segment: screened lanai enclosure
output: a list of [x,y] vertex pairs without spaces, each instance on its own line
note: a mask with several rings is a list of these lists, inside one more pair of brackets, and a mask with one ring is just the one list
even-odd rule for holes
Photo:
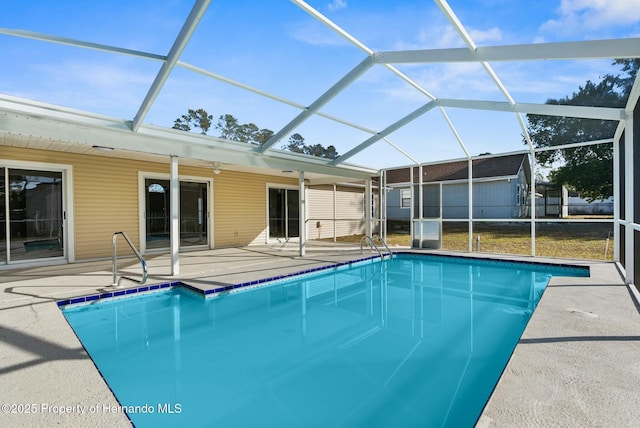
[[[41,252],[73,262],[77,251],[91,252],[91,244],[78,244],[80,236],[93,228],[92,198],[109,201],[108,205],[135,206],[140,219],[128,225],[140,230],[140,245],[171,248],[174,272],[178,271],[180,246],[214,245],[227,231],[229,244],[242,237],[248,213],[227,200],[243,195],[242,179],[234,190],[213,191],[215,181],[227,174],[248,173],[265,178],[259,198],[270,201],[265,213],[266,239],[296,239],[303,256],[306,242],[327,220],[310,215],[310,188],[355,186],[362,189],[361,220],[345,216],[343,221],[362,221],[365,234],[379,233],[385,239],[404,235],[402,244],[415,248],[513,253],[533,256],[582,257],[578,249],[596,240],[595,254],[583,256],[620,262],[629,283],[640,283],[640,204],[637,185],[640,166],[638,101],[640,84],[634,72],[624,104],[613,108],[600,101],[553,102],[614,71],[613,60],[637,61],[640,56],[637,20],[623,11],[626,3],[571,10],[565,2],[511,2],[507,5],[487,5],[487,12],[454,0],[380,2],[358,1],[226,2],[198,0],[193,3],[102,2],[94,11],[83,2],[53,2],[42,5],[10,1],[0,17],[1,80],[0,90],[0,265]],[[595,146],[608,148],[612,156],[602,159],[602,170],[611,170],[611,194],[608,200],[585,200],[570,187],[555,182],[550,153],[574,153]],[[589,132],[576,132],[576,139],[546,145],[531,137],[531,116],[561,118],[560,128],[581,119],[613,127],[611,134],[594,140]],[[138,173],[139,198],[125,199],[116,189],[128,162],[148,162]],[[205,121],[191,122],[189,129],[172,129],[176,120],[192,109],[203,109]],[[52,161],[48,153],[86,156],[92,163],[88,171],[60,160]],[[309,150],[292,150],[291,140],[307,142],[305,148],[334,146],[337,156],[313,156]],[[108,170],[109,182],[86,184],[91,171]],[[220,209],[232,210],[236,223],[209,220]],[[228,130],[247,129],[262,139],[246,142]],[[578,199],[589,208],[588,214],[571,214],[571,202]],[[336,222],[341,208],[334,198],[331,222]],[[562,237],[573,244],[551,253]],[[211,174],[196,177],[203,168]]]

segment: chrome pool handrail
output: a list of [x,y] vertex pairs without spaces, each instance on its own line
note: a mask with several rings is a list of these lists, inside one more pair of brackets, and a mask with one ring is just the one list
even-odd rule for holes
[[360,247],[361,255],[363,252],[363,243],[366,239],[367,240],[371,243],[371,245],[378,253],[381,258],[383,258],[382,254],[379,249],[378,247],[373,240],[374,239],[370,236],[366,235],[362,237],[360,241]]
[[[360,247],[361,255],[363,252],[363,242],[367,240],[370,242],[372,247],[375,248],[379,255],[381,259],[384,259],[384,256],[375,242],[372,236],[366,235],[361,238],[360,243]],[[390,258],[394,257],[392,252],[384,240],[381,236],[376,234],[375,236],[377,237],[379,241],[383,244],[387,251]]]
[[375,234],[375,235],[378,239],[384,246],[389,254],[390,257],[394,256],[392,252],[385,241],[379,234]]
[[125,240],[136,256],[140,262],[143,271],[143,275],[141,280],[137,280],[129,277],[122,277],[142,284],[146,282],[148,274],[148,270],[146,262],[129,238],[127,234],[123,231],[119,231],[114,233],[112,237],[113,263],[113,283],[110,285],[114,286],[118,285],[117,274],[117,236],[122,235]]

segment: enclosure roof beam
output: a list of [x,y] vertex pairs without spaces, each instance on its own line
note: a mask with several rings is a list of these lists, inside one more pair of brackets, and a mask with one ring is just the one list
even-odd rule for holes
[[421,63],[483,62],[520,61],[569,60],[590,60],[620,58],[640,58],[640,38],[625,38],[619,39],[564,42],[506,45],[478,47],[472,51],[465,48],[457,48],[377,52],[374,56],[374,62],[381,64]]
[[[377,55],[368,47],[319,12],[302,0],[291,0],[298,6],[310,15],[322,23],[373,58]],[[384,64],[387,68],[411,86],[432,100],[438,99],[423,87],[403,73],[394,66],[390,64]],[[468,152],[453,124],[442,107],[438,108],[444,117],[462,149],[468,157]],[[406,156],[413,160],[413,158],[403,151],[402,153]]]
[[[108,45],[98,44],[75,39],[68,38],[22,30],[15,30],[0,28],[0,34],[4,34],[13,36],[66,45],[81,48],[91,49],[105,52],[132,56],[140,58],[161,61],[167,60],[167,56],[151,53],[115,47]],[[253,87],[183,61],[177,61],[176,66],[231,85],[256,94],[299,109],[306,109],[306,106]],[[356,124],[322,112],[318,111],[317,115],[353,128],[365,131],[371,134],[375,134],[375,131]]]
[[205,12],[210,4],[211,0],[197,0],[192,9],[174,43],[160,69],[155,79],[145,97],[133,121],[132,129],[135,133],[139,128],[163,86],[173,69]]
[[[322,23],[370,56],[375,57],[378,55],[372,50],[319,12],[302,0],[292,0],[294,3],[310,15]],[[435,101],[436,97],[416,82],[411,79],[396,68],[390,64],[385,64],[386,67],[402,79],[407,83],[412,86],[431,99]]]
[[166,56],[140,51],[106,45],[62,37],[24,30],[17,30],[4,28],[0,28],[0,34],[3,34],[17,37],[30,39],[76,47],[126,55],[133,56],[141,58],[166,61]]
[[420,162],[409,154],[408,153],[385,137],[383,140],[399,152],[410,160],[416,165],[420,165]]
[[[468,46],[470,52],[475,52],[478,48],[465,28],[446,1],[447,0],[435,0],[435,2]],[[504,84],[499,77],[491,65],[486,61],[481,61],[481,64],[491,78],[510,104],[515,106],[515,101]],[[518,122],[530,150],[533,150],[533,144],[531,139],[525,122],[520,113],[516,113]]]
[[632,115],[640,97],[640,72],[636,76],[636,77],[626,104],[625,110],[626,114],[625,116],[625,120],[619,123],[614,136],[614,141],[618,142],[622,136],[623,131],[625,130],[626,122],[626,117]]
[[[237,87],[264,97],[305,111],[308,108],[302,104],[271,94],[267,92],[250,86],[202,68],[180,61],[178,61],[177,65],[186,69],[223,82]],[[371,134],[375,134],[376,131],[343,119],[320,111],[316,111],[315,114],[322,117]]]
[[431,101],[408,115],[376,134],[350,150],[346,153],[337,157],[332,163],[337,165],[365,149],[371,145],[412,121],[426,113],[435,107],[436,107],[436,101]]
[[566,117],[573,117],[589,119],[612,120],[618,121],[624,119],[624,109],[617,108],[597,107],[566,105],[519,103],[512,105],[507,102],[475,100],[445,99],[440,98],[435,102],[441,106],[454,108],[471,109],[494,111],[513,112],[531,114]]
[[269,149],[319,110],[323,106],[338,95],[341,92],[374,65],[372,58],[368,56],[317,99],[313,103],[275,134],[265,143],[260,147],[259,151],[264,152]]
[[534,150],[536,153],[546,151],[551,151],[568,149],[589,146],[603,144],[610,144],[614,142],[614,139],[610,138],[608,139],[594,140],[590,141],[573,143],[566,144],[554,146],[542,147],[535,148]]

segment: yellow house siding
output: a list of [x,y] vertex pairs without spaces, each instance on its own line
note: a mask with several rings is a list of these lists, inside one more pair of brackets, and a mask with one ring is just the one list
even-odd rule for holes
[[[117,231],[125,231],[135,245],[139,248],[138,191],[138,170],[165,173],[169,172],[169,165],[116,158],[10,147],[2,147],[1,158],[30,162],[54,163],[71,165],[73,169],[75,252],[77,260],[110,257],[112,250],[112,234]],[[132,252],[125,245],[119,244],[118,254],[129,254]]]
[[[135,161],[102,157],[83,156],[74,166],[75,219],[76,235],[76,252],[79,258],[101,258],[110,256],[112,235],[118,231],[125,231],[135,245],[140,248],[139,236],[138,171],[142,169],[146,170],[167,171],[166,166]],[[119,254],[131,254],[131,251],[125,244],[119,244]]]
[[[125,231],[136,246],[140,249],[139,173],[168,174],[170,169],[168,159],[166,164],[97,156],[4,146],[0,146],[0,159],[70,165],[73,171],[74,215],[73,221],[75,232],[74,241],[76,261],[111,257],[113,232]],[[263,244],[267,241],[267,185],[298,186],[298,177],[280,177],[225,170],[215,176],[210,169],[185,166],[179,166],[179,175],[213,179],[213,234],[215,247]],[[307,188],[308,219],[308,238],[313,239],[333,237],[333,220],[333,185]],[[337,217],[336,228],[338,236],[360,233],[364,230],[362,195],[363,189],[344,187],[339,187],[337,194]],[[130,250],[119,240],[119,254],[130,254]],[[318,220],[321,227],[316,227]]]
[[[309,220],[308,239],[319,239],[330,238],[334,236],[334,222],[335,224],[335,233],[337,237],[364,233],[365,229],[363,197],[364,199],[364,188],[337,186],[335,196],[335,220],[334,216],[334,193],[333,186],[314,186],[308,189],[309,209],[308,214]],[[317,226],[320,221],[320,227]]]
[[214,176],[214,212],[215,246],[220,247],[257,244],[262,244],[266,243],[267,213],[267,184],[297,185],[297,179],[291,179],[271,176],[229,171],[223,171],[218,175]]
[[334,211],[333,186],[319,186],[308,188],[308,195],[309,205],[308,216],[308,239],[317,239],[332,238],[334,233]]
[[336,226],[336,236],[345,236],[364,233],[365,229],[363,197],[364,199],[364,189],[358,188],[338,187],[336,195],[336,204],[339,209],[337,209],[336,216],[337,221]]

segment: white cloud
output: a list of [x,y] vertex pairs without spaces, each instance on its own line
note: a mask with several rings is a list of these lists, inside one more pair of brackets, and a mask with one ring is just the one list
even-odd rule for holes
[[44,94],[45,101],[70,107],[123,117],[127,117],[138,108],[155,75],[152,69],[156,65],[137,67],[127,60],[113,61],[99,61],[91,59],[65,59],[56,64],[46,63],[33,65],[29,70],[34,76],[38,76],[35,80],[37,84],[32,85],[31,92]]
[[498,42],[503,39],[503,35],[500,29],[496,27],[487,30],[471,29],[468,30],[470,35],[472,39],[475,43],[480,44]]
[[347,2],[344,0],[334,0],[330,3],[329,3],[327,7],[330,12],[333,12],[347,7]]
[[[442,49],[460,47],[465,47],[464,41],[453,27],[447,24],[425,27],[421,28],[413,41],[396,44],[396,49]],[[486,30],[471,28],[467,28],[472,40],[478,45],[496,43],[503,40],[503,33],[499,28],[494,27]]]
[[560,6],[557,11],[559,16],[555,19],[548,20],[541,26],[541,30],[545,31],[554,32],[559,31],[565,33],[580,29],[581,33],[586,29],[599,29],[614,26],[628,25],[640,22],[640,6],[637,0],[561,0]]

